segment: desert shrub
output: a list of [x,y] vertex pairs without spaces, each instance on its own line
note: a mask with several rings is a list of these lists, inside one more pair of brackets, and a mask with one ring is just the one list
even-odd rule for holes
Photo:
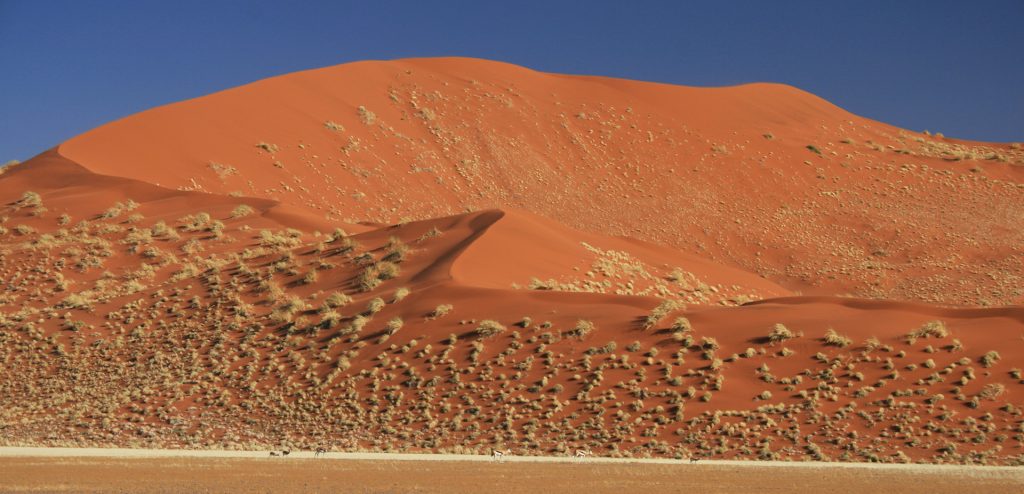
[[398,302],[406,298],[411,292],[408,288],[404,287],[399,287],[401,288],[396,289],[394,296],[394,302]]
[[17,203],[21,207],[37,207],[42,205],[41,195],[33,191],[25,191]]
[[394,317],[386,323],[385,328],[385,333],[390,336],[395,334],[402,328],[404,324],[403,320],[399,317]]
[[663,300],[657,307],[653,309],[651,313],[644,318],[643,329],[648,330],[653,328],[657,323],[671,312],[678,308],[678,303],[671,300]]
[[568,332],[569,335],[577,338],[581,340],[591,333],[596,329],[595,325],[590,321],[581,319],[577,321],[576,325]]
[[1003,394],[1005,390],[1005,386],[1000,383],[991,383],[986,385],[985,385],[979,393],[978,396],[983,399],[988,399],[992,400]]
[[360,105],[357,109],[357,113],[360,119],[363,123],[368,125],[373,124],[376,120],[376,116],[373,112],[368,110],[364,106]]
[[826,331],[824,338],[823,338],[826,345],[830,345],[839,347],[844,348],[852,344],[852,340],[845,336],[838,334],[834,329],[830,328]]
[[329,310],[321,314],[321,320],[320,325],[325,328],[329,329],[335,327],[341,319],[343,317],[338,312],[333,310]]
[[360,291],[367,292],[372,290],[381,284],[381,280],[378,273],[374,268],[374,266],[369,266],[361,272],[357,279],[357,284],[360,290]]
[[386,306],[386,302],[380,297],[376,297],[368,302],[367,308],[366,312],[370,314],[375,314],[381,311]]
[[345,130],[344,126],[340,124],[333,121],[326,121],[323,126],[329,130],[337,132],[341,132]]
[[14,231],[18,234],[24,236],[29,235],[35,233],[35,229],[27,225],[19,224],[14,227]]
[[908,342],[912,344],[918,339],[931,337],[938,338],[946,338],[949,334],[945,324],[941,321],[937,320],[935,321],[931,321],[926,323],[919,328],[911,332],[907,336]]
[[369,321],[369,318],[362,315],[358,315],[352,319],[349,324],[342,332],[342,334],[357,334],[361,332]]
[[674,321],[671,327],[672,331],[676,333],[681,332],[688,332],[692,330],[692,325],[689,320],[685,317],[677,317]]
[[430,313],[428,317],[432,319],[442,317],[450,313],[453,309],[453,305],[449,304],[440,304]]
[[474,331],[479,337],[487,338],[492,337],[506,331],[507,328],[501,324],[493,320],[483,320]]
[[980,358],[979,360],[983,367],[988,368],[993,366],[1001,358],[1000,354],[996,351],[989,351]]
[[58,306],[62,308],[79,309],[85,310],[90,308],[93,302],[87,297],[81,294],[70,294],[62,300],[62,301]]
[[402,262],[405,258],[409,250],[409,246],[396,237],[391,237],[385,247],[385,253],[382,259],[383,261],[395,263]]
[[255,146],[271,154],[278,152],[279,148],[277,145],[269,143],[263,142],[259,142]]
[[330,235],[329,240],[330,243],[335,243],[341,241],[347,237],[347,233],[343,229],[339,228],[335,228]]
[[252,207],[245,204],[240,204],[233,209],[230,216],[232,218],[240,218],[248,216],[254,213],[255,211]]
[[774,325],[768,336],[769,343],[779,343],[797,337],[794,333],[781,323],[779,323]]
[[284,232],[275,232],[268,230],[261,230],[259,236],[259,242],[261,246],[273,249],[280,249],[298,246],[301,242],[301,232],[289,230]]
[[384,280],[396,278],[400,274],[400,269],[397,264],[387,261],[383,261],[376,264],[376,270],[380,279]]
[[343,306],[351,303],[352,299],[351,297],[341,292],[334,292],[326,298],[324,302],[325,306],[331,308],[335,308]]
[[185,253],[190,255],[194,255],[204,250],[203,245],[195,238],[191,238],[181,246],[181,250]]

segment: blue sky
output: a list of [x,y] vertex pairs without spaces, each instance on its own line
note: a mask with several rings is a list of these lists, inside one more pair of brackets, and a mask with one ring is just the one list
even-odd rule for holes
[[994,141],[1024,141],[1024,0],[961,1],[633,1],[364,1],[296,2],[191,0],[86,1],[0,0],[0,161],[24,159],[98,125],[158,105],[194,97],[282,73],[359,60],[430,56],[467,56],[505,61],[544,71],[602,75],[689,85],[727,85],[758,81],[783,82],[813,92],[853,112],[910,129],[940,131],[949,136]]

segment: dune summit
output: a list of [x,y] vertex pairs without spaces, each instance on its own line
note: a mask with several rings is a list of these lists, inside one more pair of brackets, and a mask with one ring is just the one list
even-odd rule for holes
[[565,454],[580,449],[615,456],[1019,464],[1024,457],[1023,390],[1024,302],[1024,151],[1017,145],[970,142],[897,128],[859,117],[793,87],[771,84],[700,88],[541,73],[493,61],[446,58],[357,63],[285,75],[145,112],[99,127],[0,174],[0,272],[0,359],[9,371],[0,376],[0,436],[7,445],[238,448],[274,447],[469,452],[508,447],[521,454]]

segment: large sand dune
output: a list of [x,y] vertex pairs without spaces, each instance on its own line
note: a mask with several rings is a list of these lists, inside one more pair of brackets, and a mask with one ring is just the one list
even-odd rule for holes
[[598,456],[1019,464],[1024,440],[1021,406],[1024,311],[1020,306],[1024,154],[1015,146],[966,142],[910,132],[861,118],[795,88],[765,84],[709,89],[539,73],[504,64],[461,58],[351,64],[284,76],[145,112],[95,129],[0,175],[0,273],[0,360],[9,371],[0,376],[0,439],[10,445],[219,448],[327,447],[335,451],[480,453],[499,446],[538,456],[588,448]]

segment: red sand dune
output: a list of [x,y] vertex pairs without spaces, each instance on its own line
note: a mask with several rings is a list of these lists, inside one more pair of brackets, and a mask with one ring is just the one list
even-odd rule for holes
[[1020,399],[1024,320],[1021,287],[1021,150],[1013,146],[965,142],[908,132],[861,118],[794,88],[764,84],[708,89],[539,73],[509,65],[463,58],[352,64],[283,76],[135,115],[93,130],[0,175],[0,273],[0,362],[18,371],[0,379],[0,393],[9,399],[0,418],[5,443],[210,447],[311,447],[481,451],[506,446],[533,454],[559,454],[582,447],[598,454],[982,463],[1020,463],[1024,433]]
[[1021,208],[1024,150],[1003,145],[968,142],[910,132],[853,115],[810,94],[779,84],[754,84],[725,88],[694,88],[601,78],[545,74],[506,64],[469,59],[447,58],[356,63],[286,75],[137,114],[90,131],[59,146],[61,154],[98,173],[131,177],[168,187],[223,193],[234,191],[320,210],[327,218],[386,223],[452,214],[468,209],[519,208],[585,231],[626,236],[671,246],[762,275],[804,293],[840,294],[970,305],[1021,303]]

